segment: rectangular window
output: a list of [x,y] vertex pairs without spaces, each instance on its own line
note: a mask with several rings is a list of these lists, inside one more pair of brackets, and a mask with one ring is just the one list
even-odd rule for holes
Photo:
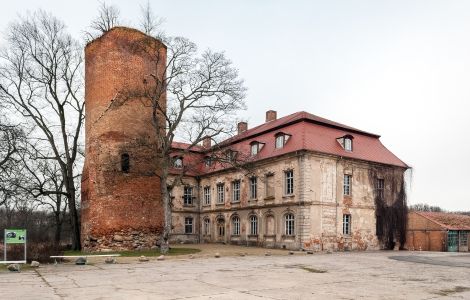
[[240,180],[235,180],[237,181],[232,182],[232,202],[239,202],[240,200]]
[[466,247],[468,244],[468,237],[469,231],[460,231],[459,234],[459,240],[460,246]]
[[293,170],[289,170],[284,173],[285,177],[285,182],[284,186],[285,194],[288,195],[292,195],[294,192],[294,183]]
[[380,199],[384,199],[384,179],[377,179],[376,187],[377,195]]
[[217,187],[217,203],[219,204],[223,204],[224,202],[224,184],[218,184]]
[[210,186],[206,186],[206,188],[205,186],[203,190],[204,198],[204,205],[210,205],[211,203],[211,191]]
[[281,135],[276,136],[275,143],[275,148],[283,148],[284,144],[284,135],[281,134]]
[[257,177],[251,177],[250,180],[250,199],[257,199]]
[[252,215],[251,217],[250,215],[250,235],[258,235],[258,220],[257,216]]
[[210,235],[210,220],[207,218],[205,218],[204,221],[204,235]]
[[233,229],[232,234],[236,236],[240,235],[240,220],[238,216],[236,216],[232,219]]
[[350,235],[351,233],[351,215],[347,214],[344,214],[343,217],[343,235]]
[[347,196],[351,196],[351,190],[352,176],[347,174],[344,174],[343,192],[343,195]]
[[186,217],[185,220],[185,232],[186,234],[190,234],[193,233],[193,218],[191,217]]
[[259,145],[258,143],[254,143],[252,144],[251,145],[251,155],[254,156],[254,155],[258,154],[259,150]]
[[189,186],[185,186],[183,195],[184,205],[192,205],[193,203],[193,187]]
[[275,196],[274,185],[274,174],[267,174],[266,177],[266,196],[267,198],[271,198]]
[[292,214],[287,214],[285,217],[285,235],[288,236],[293,236],[295,233],[294,229],[295,229],[295,223],[294,215]]

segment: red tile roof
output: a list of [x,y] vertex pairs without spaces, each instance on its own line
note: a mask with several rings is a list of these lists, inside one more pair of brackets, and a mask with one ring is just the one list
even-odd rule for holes
[[448,230],[470,230],[470,216],[453,213],[435,212],[413,212],[436,223],[444,228]]
[[[403,162],[384,146],[379,140],[380,136],[322,118],[306,112],[298,112],[279,119],[262,124],[224,141],[217,147],[235,150],[248,156],[250,152],[250,143],[256,141],[262,143],[264,147],[252,160],[260,160],[277,156],[301,150],[307,150],[342,157],[355,159],[408,168],[408,165]],[[275,149],[275,135],[280,132],[291,135],[284,147],[280,149]],[[346,151],[336,139],[350,134],[353,138],[353,151]],[[207,150],[200,146],[192,148],[192,151],[201,153],[201,162]],[[176,149],[184,149],[189,144],[179,143],[174,143]],[[211,168],[210,172],[221,168]]]

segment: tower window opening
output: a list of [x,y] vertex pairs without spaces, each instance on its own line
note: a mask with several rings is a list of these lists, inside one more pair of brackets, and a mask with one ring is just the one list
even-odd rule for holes
[[130,168],[130,157],[128,153],[123,153],[121,156],[121,171],[125,173],[128,173]]

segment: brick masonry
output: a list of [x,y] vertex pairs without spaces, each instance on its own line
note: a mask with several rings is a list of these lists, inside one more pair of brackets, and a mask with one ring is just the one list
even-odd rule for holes
[[[144,249],[154,247],[163,227],[163,207],[160,194],[160,186],[156,140],[151,115],[151,106],[143,100],[131,95],[128,91],[140,91],[148,83],[145,79],[146,74],[157,74],[157,64],[154,59],[158,50],[161,57],[166,58],[166,47],[158,41],[136,30],[120,27],[116,27],[87,45],[85,49],[85,60],[86,74],[85,78],[86,124],[86,158],[82,178],[81,239],[84,250],[90,251],[136,249]],[[129,172],[123,172],[122,166],[123,155],[129,155]],[[158,62],[160,67],[166,65],[165,58]]]

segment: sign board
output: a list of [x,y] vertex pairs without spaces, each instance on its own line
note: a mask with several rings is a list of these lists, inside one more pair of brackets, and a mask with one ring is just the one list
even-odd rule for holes
[[26,241],[26,230],[24,229],[6,229],[5,232],[5,244],[24,244]]
[[5,229],[4,236],[4,261],[7,261],[7,245],[12,244],[23,244],[24,246],[24,259],[21,263],[26,263],[26,257],[27,259],[26,252],[26,229]]

